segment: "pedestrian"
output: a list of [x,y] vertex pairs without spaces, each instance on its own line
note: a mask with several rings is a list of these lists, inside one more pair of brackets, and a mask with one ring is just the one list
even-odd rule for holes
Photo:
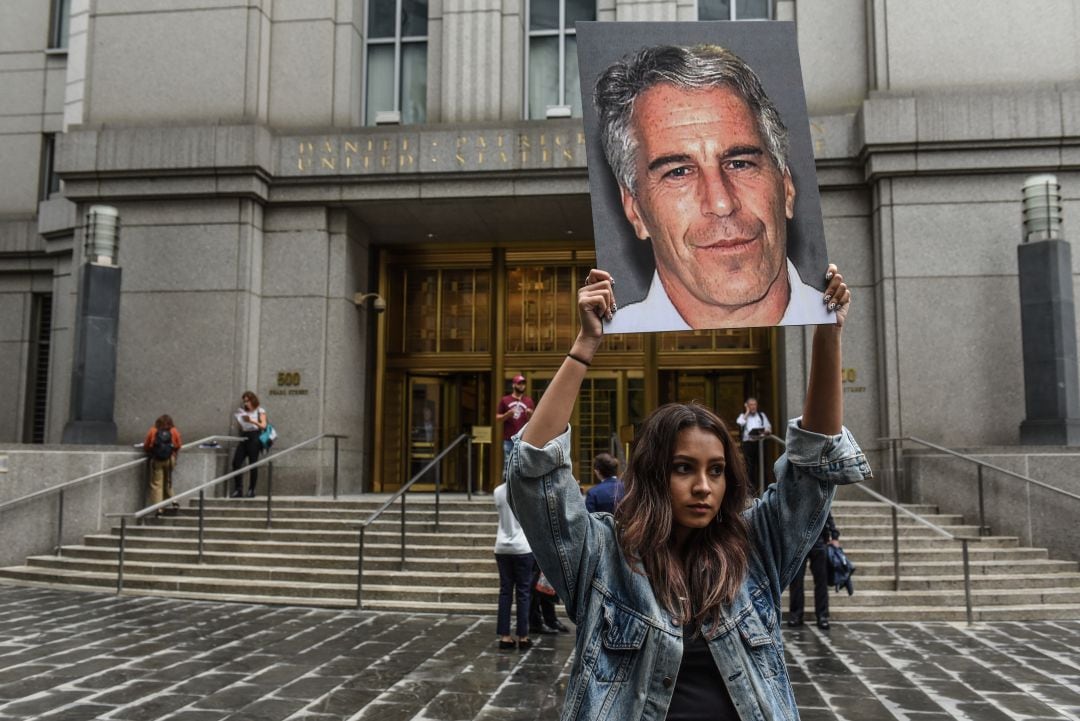
[[570,629],[557,618],[556,605],[557,596],[554,590],[543,575],[538,565],[534,564],[533,572],[530,586],[532,594],[530,602],[529,628],[530,634],[544,635],[549,634],[568,633]]
[[742,451],[745,460],[750,481],[754,494],[759,496],[765,483],[761,478],[761,469],[759,461],[763,439],[772,433],[771,425],[765,413],[758,410],[758,402],[756,398],[751,397],[746,400],[743,413],[738,416],[736,423],[741,430]]
[[[143,447],[150,464],[149,505],[154,505],[173,497],[172,473],[175,468],[182,443],[181,436],[170,415],[164,414],[157,418],[154,424],[149,430],[144,440]],[[157,517],[163,515],[163,508],[156,512]],[[180,505],[175,502],[171,505],[177,509]]]
[[[527,649],[532,645],[528,632],[531,591],[531,581],[534,561],[530,546],[507,501],[507,489],[505,483],[495,488],[493,495],[499,519],[495,547],[495,555],[500,577],[500,585],[497,622],[498,647],[503,650],[516,648]],[[516,642],[511,633],[511,605],[516,599]]]
[[619,466],[618,460],[607,452],[598,454],[594,459],[593,466],[593,474],[598,482],[587,493],[585,499],[586,509],[590,512],[599,512],[614,513],[618,501],[624,493],[624,487],[622,482],[618,477]]
[[570,418],[584,378],[603,339],[603,320],[616,312],[611,275],[593,269],[578,294],[579,334],[528,423],[514,441],[507,472],[511,503],[539,564],[577,626],[575,655],[561,719],[798,719],[798,712],[785,665],[779,618],[780,597],[822,526],[837,485],[861,481],[871,474],[865,457],[842,423],[841,334],[851,295],[834,266],[829,267],[824,301],[836,309],[836,323],[814,328],[809,381],[802,416],[788,423],[786,453],[777,461],[777,481],[748,506],[749,488],[742,457],[721,418],[699,404],[669,404],[655,410],[642,422],[623,477],[626,492],[613,515],[588,513],[572,474]]
[[814,581],[814,601],[816,625],[825,631],[830,628],[829,618],[828,545],[839,546],[840,533],[830,512],[821,533],[816,539],[807,556],[799,566],[789,588],[789,613],[787,623],[791,627],[803,626],[805,604],[804,581],[805,572],[808,561]]
[[[242,406],[235,412],[234,417],[239,427],[243,441],[239,443],[234,454],[232,466],[234,471],[256,462],[263,448],[259,437],[268,424],[266,410],[262,407],[256,394],[249,390],[242,393]],[[253,468],[248,472],[249,480],[246,497],[254,497],[259,468]],[[243,496],[243,473],[233,477],[233,490],[229,497],[238,498]]]
[[512,447],[512,438],[528,421],[536,407],[533,399],[525,394],[526,378],[520,373],[513,377],[511,393],[502,397],[498,405],[496,415],[496,421],[503,423],[503,441],[504,463]]

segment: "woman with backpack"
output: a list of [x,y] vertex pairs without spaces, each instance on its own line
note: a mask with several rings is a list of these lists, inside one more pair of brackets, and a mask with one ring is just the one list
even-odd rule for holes
[[[251,391],[245,391],[242,395],[242,405],[234,415],[244,441],[237,445],[232,464],[233,470],[237,470],[246,465],[256,462],[263,448],[260,436],[268,425],[266,410],[261,407],[258,397]],[[248,472],[249,482],[246,497],[254,497],[258,474],[258,468],[253,468]],[[229,497],[233,498],[243,497],[243,473],[233,478],[234,489]]]
[[[176,465],[178,454],[182,444],[180,433],[167,413],[157,418],[144,440],[144,449],[150,461],[151,471],[149,505],[154,505],[173,496],[171,473]],[[163,515],[163,510],[158,509],[157,516]],[[174,502],[173,506],[179,506]]]

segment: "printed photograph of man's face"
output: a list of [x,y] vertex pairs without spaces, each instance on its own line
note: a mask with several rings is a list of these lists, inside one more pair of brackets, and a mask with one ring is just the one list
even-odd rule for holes
[[[613,274],[619,308],[605,332],[630,332],[834,323],[822,297],[827,260],[816,177],[793,25],[789,23],[580,23],[576,26],[598,266]],[[748,63],[733,47],[754,58]]]

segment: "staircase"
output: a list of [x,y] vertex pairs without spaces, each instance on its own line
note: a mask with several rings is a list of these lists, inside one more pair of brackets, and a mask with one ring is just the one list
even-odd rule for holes
[[[354,527],[384,501],[373,495],[362,500],[334,501],[315,498],[275,498],[272,529],[265,528],[265,499],[207,500],[203,564],[197,564],[197,513],[194,506],[126,531],[124,592],[175,597],[276,604],[354,607],[356,594],[357,532]],[[400,516],[393,508],[365,534],[364,610],[493,613],[497,603],[498,576],[492,550],[497,519],[490,497],[442,499],[439,531],[435,531],[433,497],[411,494],[408,505],[406,561],[400,564]],[[833,511],[847,555],[856,564],[855,595],[829,594],[833,621],[878,620],[964,620],[965,614],[960,544],[947,542],[909,518],[901,517],[901,591],[894,592],[890,509],[874,502],[836,501]],[[1080,573],[1075,562],[1050,561],[1045,550],[1019,547],[1017,538],[992,536],[970,543],[973,602],[976,620],[1027,620],[1080,618]],[[0,569],[0,582],[71,587],[102,591],[116,588],[118,531],[86,537],[81,545],[63,547],[61,556],[32,556],[24,566]],[[950,532],[975,535],[977,529],[958,516],[940,514],[931,506],[908,506]],[[812,608],[812,578],[807,572],[807,607]]]

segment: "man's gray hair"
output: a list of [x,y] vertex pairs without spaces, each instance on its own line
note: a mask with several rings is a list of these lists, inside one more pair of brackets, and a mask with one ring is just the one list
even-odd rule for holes
[[653,86],[667,84],[690,90],[723,87],[732,89],[742,97],[753,113],[769,154],[782,173],[787,167],[788,139],[786,129],[775,106],[765,93],[754,71],[738,56],[722,47],[714,45],[698,45],[693,47],[661,46],[648,47],[625,57],[605,70],[596,83],[594,97],[605,155],[617,181],[632,193],[636,193],[636,166],[634,158],[638,145],[630,126],[636,99]]

